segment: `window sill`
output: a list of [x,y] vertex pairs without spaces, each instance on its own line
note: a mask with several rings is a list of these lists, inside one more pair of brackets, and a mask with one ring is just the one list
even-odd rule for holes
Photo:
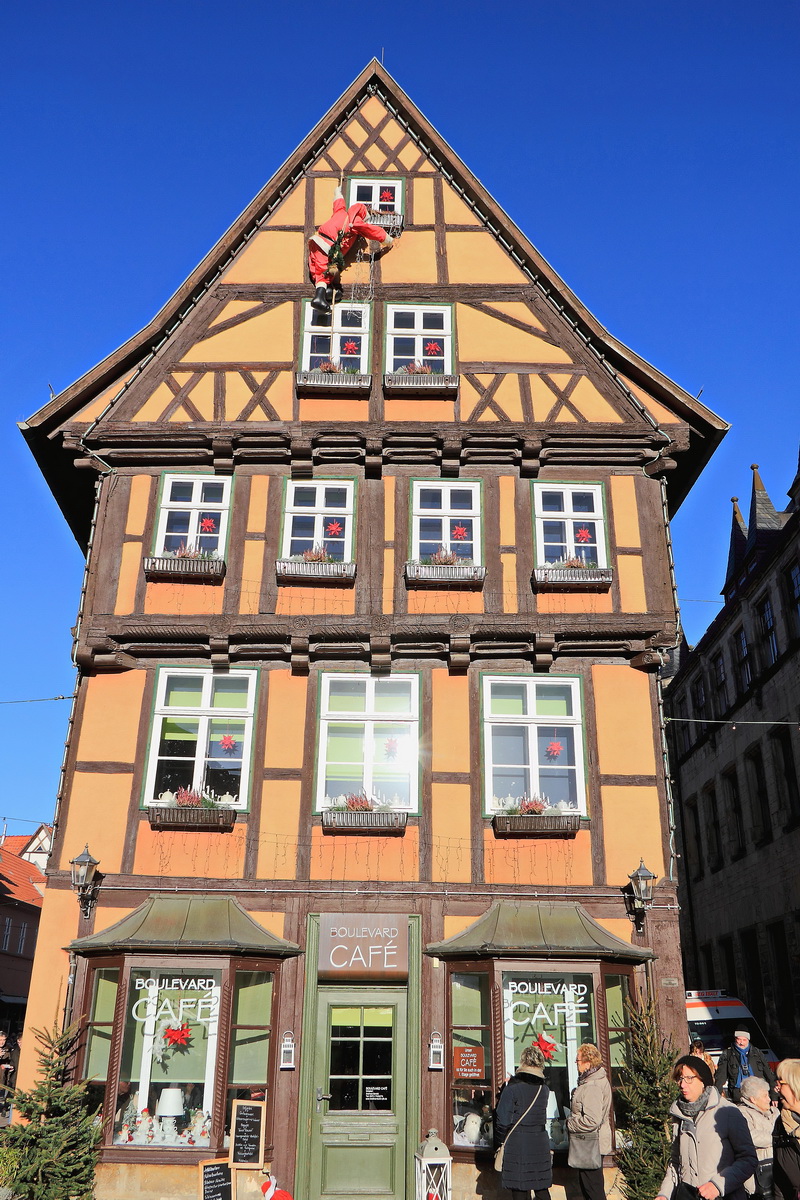
[[372,374],[353,374],[341,373],[337,374],[317,371],[298,371],[296,375],[296,388],[298,392],[308,391],[313,392],[369,392],[372,381]]
[[178,579],[189,582],[220,582],[225,578],[226,566],[224,559],[201,559],[166,556],[151,556],[145,558],[143,565],[145,577],[148,581],[156,581],[168,579]]
[[582,816],[578,813],[554,815],[518,814],[495,814],[492,819],[496,837],[558,837],[568,839],[574,838],[581,827]]
[[232,808],[214,809],[206,809],[198,807],[186,807],[151,805],[147,810],[150,829],[157,831],[182,830],[189,829],[197,831],[220,832],[231,832],[236,822],[237,810]]
[[532,574],[532,584],[535,591],[608,591],[613,581],[613,568],[535,567]]
[[407,587],[450,585],[454,584],[475,589],[482,589],[486,575],[486,567],[470,564],[459,564],[445,565],[425,564],[409,561],[404,564],[404,571]]
[[385,836],[403,836],[407,825],[408,813],[399,811],[341,811],[329,810],[322,813],[322,829],[325,834],[347,833],[354,834],[379,834]]
[[404,214],[396,212],[380,212],[373,210],[369,210],[367,218],[368,223],[384,229],[393,237],[398,237],[402,233],[404,226]]
[[291,581],[349,584],[354,581],[356,574],[356,562],[308,562],[289,559],[278,559],[276,563],[276,574],[278,581],[292,582]]
[[432,391],[442,394],[455,395],[458,390],[458,376],[441,374],[421,374],[390,373],[383,375],[384,390],[389,393],[398,393],[405,394],[412,393],[426,394]]

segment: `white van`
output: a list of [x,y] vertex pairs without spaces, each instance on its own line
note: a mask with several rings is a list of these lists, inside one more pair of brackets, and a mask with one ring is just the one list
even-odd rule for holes
[[779,1058],[769,1046],[767,1039],[755,1018],[741,1000],[720,990],[704,990],[700,991],[685,991],[686,1011],[690,1040],[699,1040],[703,1042],[705,1050],[716,1063],[723,1051],[733,1044],[735,1029],[745,1029],[750,1033],[751,1043],[763,1052],[772,1070],[776,1068]]

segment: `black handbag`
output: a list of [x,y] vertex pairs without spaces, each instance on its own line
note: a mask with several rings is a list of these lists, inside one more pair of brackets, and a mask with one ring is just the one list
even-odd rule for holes
[[770,1198],[773,1194],[773,1158],[767,1159],[759,1160],[754,1175],[754,1181],[757,1194]]

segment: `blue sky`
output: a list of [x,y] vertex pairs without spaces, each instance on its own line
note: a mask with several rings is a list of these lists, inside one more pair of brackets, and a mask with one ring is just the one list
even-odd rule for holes
[[[7,4],[0,25],[0,225],[7,282],[0,300],[0,439],[7,475],[6,582],[0,601],[7,641],[0,701],[71,693],[70,635],[81,589],[82,559],[15,426],[61,390],[146,323],[374,54],[384,65],[588,307],[618,337],[731,422],[732,429],[675,520],[673,530],[684,624],[694,642],[717,610],[727,551],[731,494],[749,502],[750,462],[756,462],[779,508],[796,470],[800,430],[795,373],[796,317],[800,6],[785,0],[755,6],[735,0],[585,0],[515,3],[451,2],[358,7],[231,0],[223,6],[200,0]],[[68,713],[63,702],[1,706],[7,767],[0,811],[14,833],[52,815]]]

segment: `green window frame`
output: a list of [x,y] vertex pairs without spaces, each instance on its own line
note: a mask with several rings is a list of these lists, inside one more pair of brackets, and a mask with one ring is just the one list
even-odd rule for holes
[[533,483],[535,566],[540,567],[556,565],[608,567],[608,558],[603,484],[578,481],[547,481]]
[[365,203],[368,209],[377,212],[404,213],[405,197],[405,179],[397,176],[366,176],[358,175],[349,177],[347,181],[346,201],[348,208],[357,203]]
[[334,562],[354,562],[356,485],[353,479],[335,478],[315,480],[286,481],[284,497],[284,518],[282,538],[282,558],[302,557],[307,551],[324,550]]
[[387,304],[385,310],[385,368],[388,373],[403,373],[409,366],[419,365],[430,368],[431,373],[437,375],[450,375],[453,370],[453,340],[454,326],[452,305],[416,303],[412,304]]
[[300,356],[300,367],[302,371],[330,370],[328,364],[347,374],[369,374],[371,339],[371,305],[356,303],[336,303],[329,312],[321,312],[312,308],[310,300],[303,301],[303,321]]
[[452,481],[433,479],[412,481],[411,502],[411,561],[427,561],[439,551],[456,555],[458,562],[483,565],[482,486],[480,481],[467,481],[460,478]]
[[180,473],[163,475],[154,543],[154,555],[180,557],[185,555],[224,558],[228,528],[232,482],[230,478],[210,475],[192,475]]

